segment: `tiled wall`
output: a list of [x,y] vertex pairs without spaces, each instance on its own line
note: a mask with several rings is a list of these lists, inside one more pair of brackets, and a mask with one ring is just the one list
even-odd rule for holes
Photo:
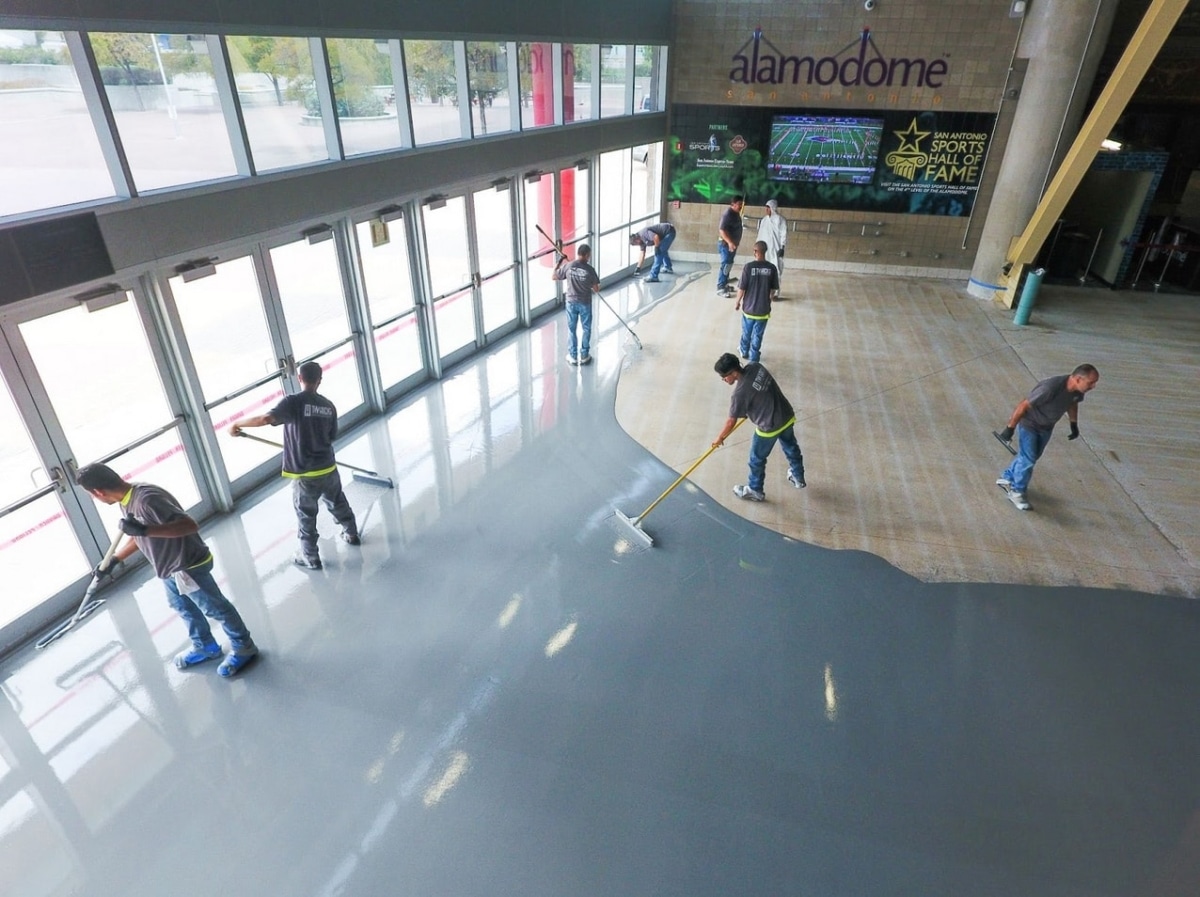
[[[781,208],[782,213],[796,228],[789,241],[789,263],[834,270],[907,272],[967,278],[1007,139],[1014,101],[1003,99],[1020,20],[1010,17],[1006,0],[876,0],[874,10],[865,11],[863,0],[807,0],[801,3],[680,0],[675,4],[676,38],[672,57],[672,103],[793,107],[798,112],[850,110],[926,110],[1000,113],[971,217],[888,214]],[[730,81],[732,58],[750,40],[756,27],[782,52],[799,56],[834,56],[859,41],[863,29],[869,27],[874,44],[884,56],[942,60],[948,69],[940,87],[825,87],[802,84],[750,85]],[[723,206],[683,203],[667,212],[681,232],[675,248],[681,256],[715,256],[717,222]],[[747,206],[746,214],[758,218],[763,210]]]

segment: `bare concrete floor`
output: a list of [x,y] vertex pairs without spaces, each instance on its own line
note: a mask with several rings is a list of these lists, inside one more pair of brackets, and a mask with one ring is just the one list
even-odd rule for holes
[[[1029,327],[1013,326],[1009,310],[974,299],[952,282],[788,270],[764,338],[762,359],[795,405],[809,488],[798,493],[785,481],[786,466],[778,450],[767,465],[767,502],[750,504],[733,496],[731,486],[745,482],[750,431],[743,426],[690,477],[695,484],[741,516],[793,538],[825,547],[868,550],[925,581],[972,581],[1109,587],[1195,597],[1200,593],[1200,406],[1195,393],[1200,380],[1200,302],[1191,297],[1056,287],[1043,288]],[[674,282],[656,285],[667,297],[636,323],[646,350],[631,355],[618,386],[617,417],[628,433],[679,472],[707,449],[726,417],[730,389],[711,370],[721,352],[737,352],[740,318],[733,301],[714,296],[714,276],[704,265],[686,265]],[[994,484],[1010,457],[992,436],[1038,379],[1068,371],[1084,360],[1098,366],[1102,379],[1080,410],[1082,438],[1068,443],[1065,422],[1039,464],[1028,494],[1034,510],[1019,513]]]

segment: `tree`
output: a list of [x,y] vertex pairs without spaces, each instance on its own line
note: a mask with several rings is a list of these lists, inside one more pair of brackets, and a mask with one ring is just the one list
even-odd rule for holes
[[311,57],[306,39],[289,37],[234,36],[227,39],[235,72],[242,71],[255,72],[268,75],[274,88],[278,105],[283,106],[286,88],[286,99],[300,100],[311,89],[313,81]]
[[[373,40],[332,38],[326,41],[335,101],[339,117],[382,115],[385,110],[384,100],[372,89],[377,86],[389,86],[393,84],[389,52],[385,49],[381,51]],[[310,114],[320,115],[314,92],[306,102]]]
[[[152,69],[156,66],[149,35],[124,33],[92,32],[89,37],[104,84],[126,83],[133,86],[140,110],[145,108],[139,88],[139,84],[156,84],[162,79]],[[121,75],[110,74],[114,70],[119,70]]]
[[440,103],[445,95],[457,99],[457,90],[453,46],[451,41],[435,41],[413,40],[404,42],[407,71],[411,90],[417,95]]
[[497,42],[468,42],[466,46],[469,96],[472,108],[479,108],[480,133],[487,134],[487,121],[486,108],[492,105],[495,97],[508,90],[508,69],[504,44]]

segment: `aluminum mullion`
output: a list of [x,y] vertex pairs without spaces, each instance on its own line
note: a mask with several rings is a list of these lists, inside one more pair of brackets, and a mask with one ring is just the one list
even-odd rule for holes
[[400,149],[411,149],[415,146],[406,65],[403,43],[400,39],[392,39],[388,41],[391,62],[397,118],[400,129]]
[[209,34],[206,38],[213,75],[219,101],[238,174],[245,177],[250,177],[256,174],[251,147],[228,53],[222,36]]
[[308,38],[310,54],[314,75],[314,86],[318,99],[321,116],[321,123],[325,140],[328,158],[335,161],[344,160],[345,156],[339,121],[337,114],[328,49],[324,39],[319,37]]
[[517,44],[514,40],[505,43],[508,74],[510,121],[510,132],[519,134],[521,130],[521,92],[519,63],[517,51]]
[[90,43],[82,32],[68,31],[64,35],[76,74],[114,189],[117,198],[134,198],[137,194],[131,169],[124,150],[108,96],[102,85],[95,55]]
[[356,351],[361,387],[367,407],[372,413],[382,413],[386,406],[386,397],[376,348],[361,263],[361,251],[354,222],[341,218],[335,228],[335,240],[339,248],[337,256],[352,339],[356,339]]
[[168,350],[172,342],[161,304],[156,301],[153,280],[148,274],[140,278],[133,291],[134,307],[149,338],[149,349],[162,380],[169,409],[179,423],[179,437],[184,448],[186,460],[199,489],[201,499],[197,509],[197,516],[206,517],[215,506],[214,474],[204,462],[205,457],[196,434],[198,417],[194,409],[189,406],[183,384],[183,372],[175,362],[175,358]]
[[157,288],[158,308],[162,318],[163,330],[173,357],[172,369],[178,372],[181,403],[191,417],[191,432],[200,454],[200,465],[211,492],[211,498],[217,510],[225,512],[231,511],[234,505],[229,475],[204,398],[203,389],[176,303],[168,281],[166,272],[160,274],[155,282]]
[[473,138],[473,127],[471,115],[471,107],[465,41],[457,40],[453,42],[455,60],[456,84],[460,122],[460,139],[469,140]]

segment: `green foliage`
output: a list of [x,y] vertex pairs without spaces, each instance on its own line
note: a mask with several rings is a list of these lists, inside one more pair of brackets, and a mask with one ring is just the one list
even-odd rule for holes
[[[386,109],[384,101],[376,93],[362,86],[351,85],[339,90],[335,100],[338,118],[381,116],[385,114]],[[315,90],[309,90],[302,99],[307,114],[314,117],[321,117],[319,99]]]
[[335,86],[343,81],[363,86],[372,85],[389,85],[393,83],[390,58],[388,52],[381,52],[374,40],[333,38],[326,41]]
[[231,60],[235,73],[256,72],[267,75],[271,80],[276,92],[277,104],[283,105],[284,98],[301,101],[312,88],[313,81],[311,57],[306,39],[291,37],[233,36],[227,39]]
[[457,93],[453,46],[452,42],[440,41],[412,40],[404,42],[405,55],[410,89],[415,96],[438,102],[445,97],[456,98]]
[[103,83],[139,85],[161,83],[149,35],[125,33],[93,32],[88,35],[101,73]]
[[0,64],[30,64],[53,65],[69,64],[69,58],[66,52],[62,50],[49,50],[37,45],[28,47],[10,48],[0,48]]
[[567,54],[570,53],[570,59],[573,59],[575,76],[574,81],[579,82],[592,82],[592,45],[582,44],[564,44],[563,50],[564,58],[564,65],[569,72],[570,62],[567,58]]

